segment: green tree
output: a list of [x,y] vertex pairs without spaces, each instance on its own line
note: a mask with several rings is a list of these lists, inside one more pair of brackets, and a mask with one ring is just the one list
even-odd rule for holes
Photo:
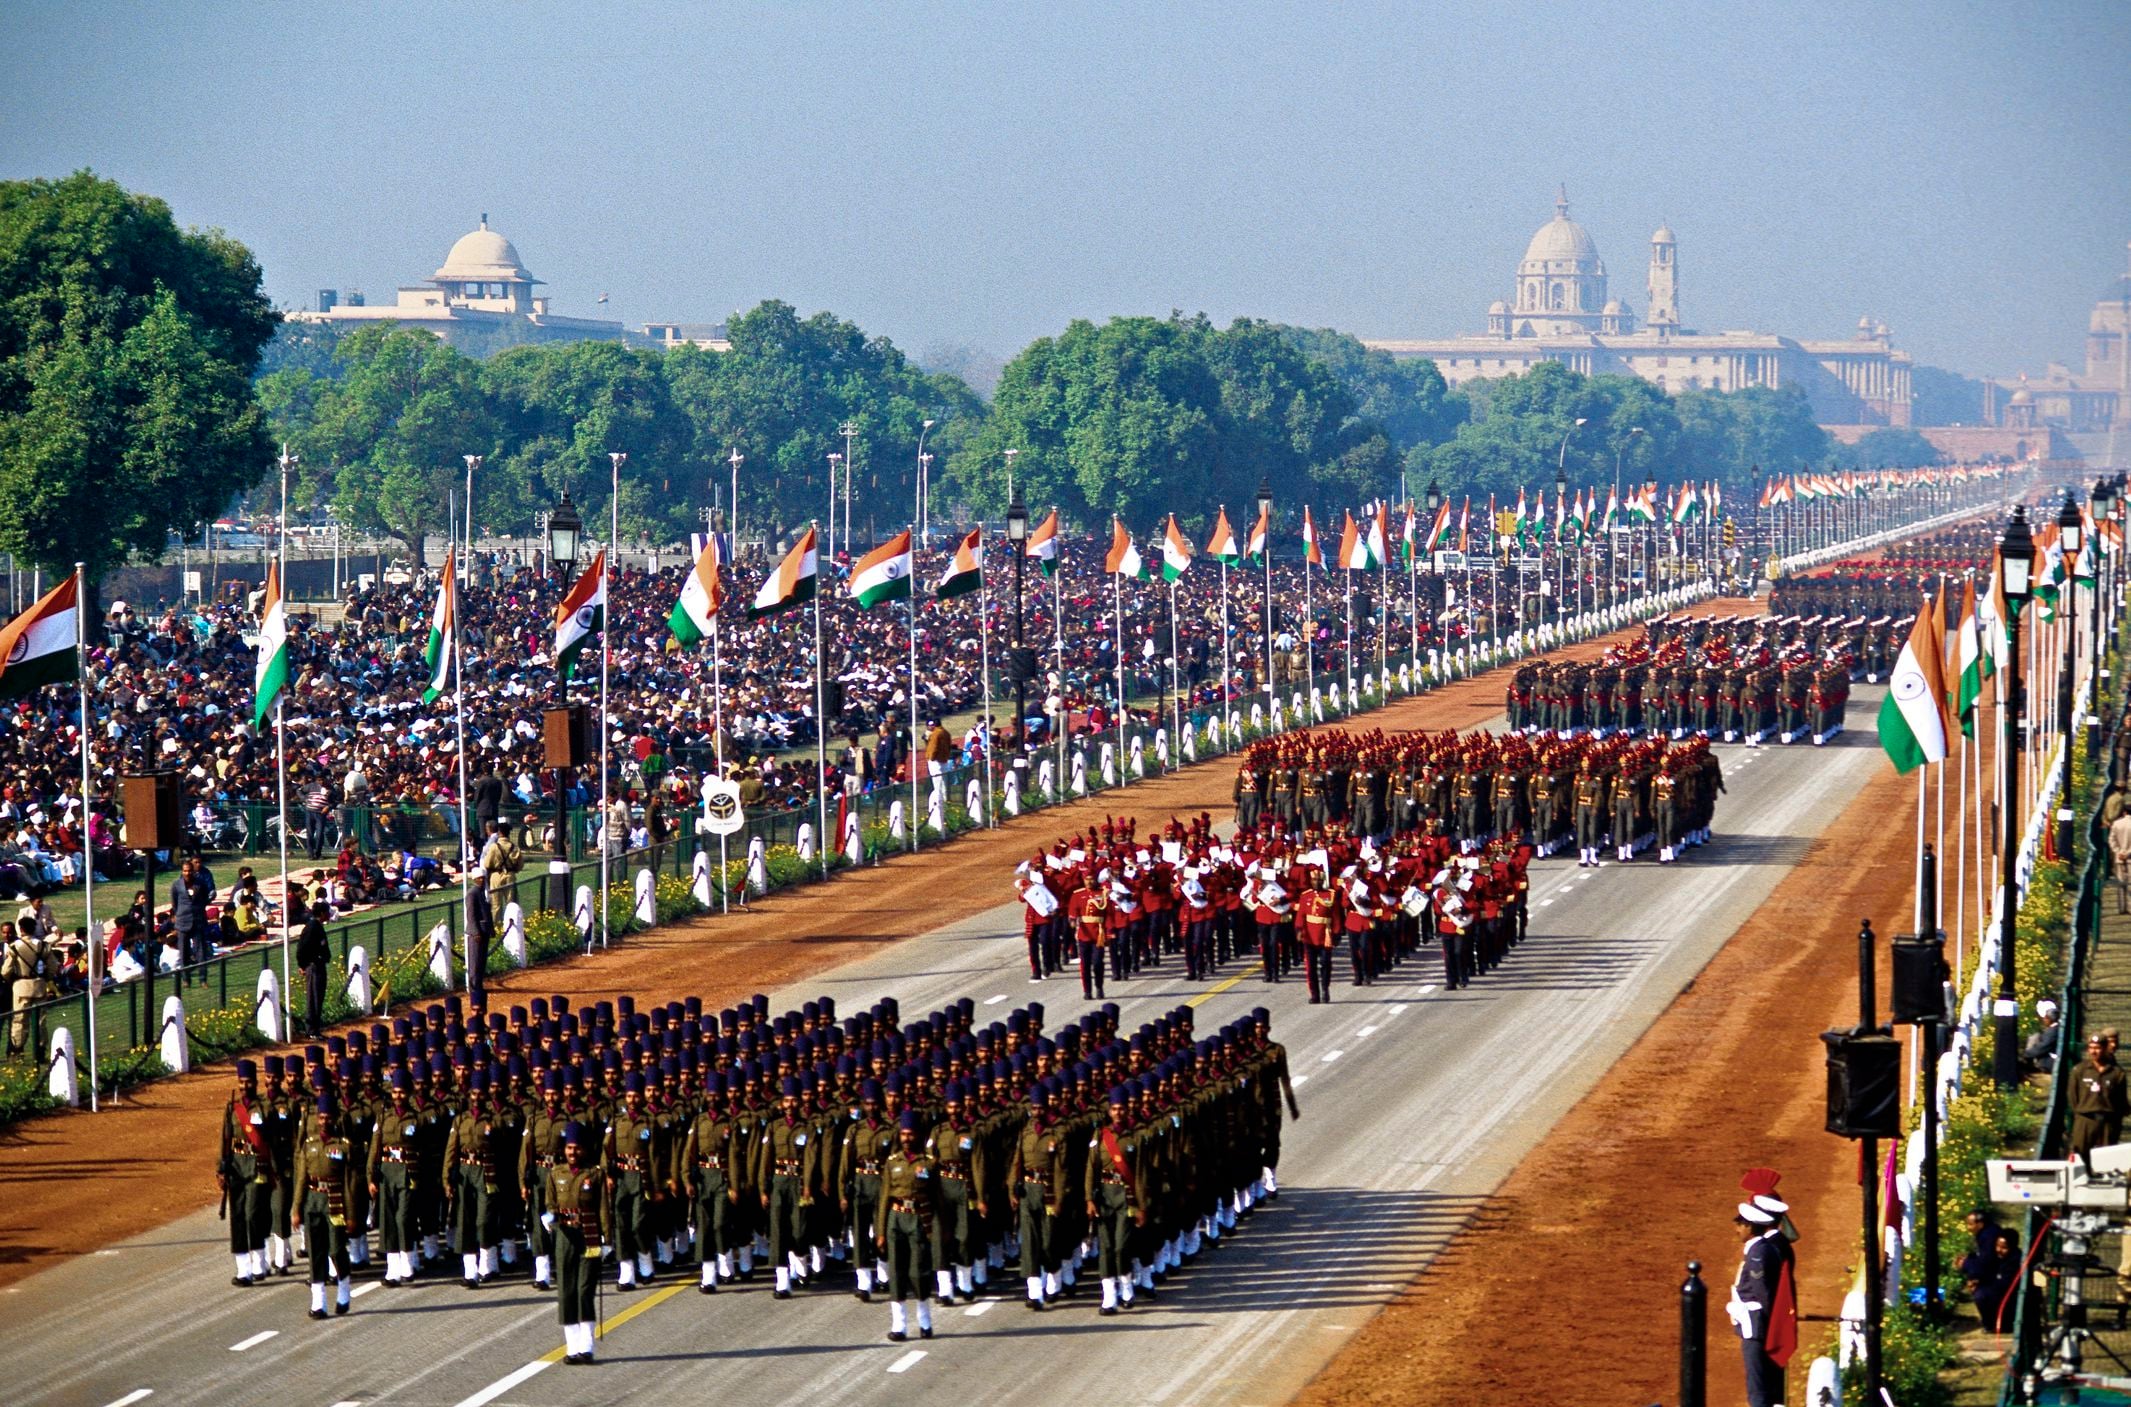
[[1557,473],[1564,473],[1572,489],[1611,487],[1617,466],[1624,487],[1646,478],[1670,479],[1691,471],[1680,458],[1681,425],[1669,397],[1659,388],[1636,377],[1618,375],[1585,376],[1550,361],[1522,374],[1489,381],[1473,399],[1477,412],[1449,441],[1409,460],[1409,471],[1425,471],[1450,494],[1480,497],[1491,493],[1511,503],[1519,490],[1552,492]]
[[91,581],[127,560],[159,555],[172,525],[212,518],[258,479],[272,455],[249,376],[278,319],[260,289],[260,270],[250,251],[218,231],[179,230],[167,205],[84,171],[62,179],[0,182],[0,502],[0,547],[57,575],[83,561]]
[[1469,416],[1467,399],[1450,390],[1435,363],[1427,359],[1400,359],[1365,346],[1360,340],[1337,330],[1284,327],[1279,330],[1339,381],[1352,399],[1355,418],[1374,423],[1400,452],[1445,442]]
[[1732,503],[1748,503],[1757,491],[1754,470],[1770,476],[1826,462],[1833,442],[1815,421],[1803,389],[1790,386],[1778,388],[1756,387],[1730,392],[1687,390],[1674,397],[1683,432],[1682,454],[1705,477],[1716,476]]
[[1942,457],[1940,451],[1925,437],[1913,430],[1904,428],[1884,428],[1871,431],[1851,445],[1840,447],[1835,451],[1834,461],[1843,467],[1866,469],[1918,467],[1938,463]]

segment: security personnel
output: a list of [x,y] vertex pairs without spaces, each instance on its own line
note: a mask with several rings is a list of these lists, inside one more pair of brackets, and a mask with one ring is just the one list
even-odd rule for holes
[[1131,1276],[1131,1248],[1136,1231],[1148,1224],[1148,1179],[1138,1129],[1133,1126],[1130,1094],[1121,1086],[1110,1090],[1108,1119],[1090,1137],[1083,1189],[1087,1214],[1098,1235],[1098,1266],[1102,1285],[1101,1316],[1118,1314],[1123,1290]]
[[376,1210],[380,1243],[385,1256],[384,1283],[396,1286],[412,1285],[415,1277],[415,1254],[419,1241],[412,1182],[418,1171],[418,1116],[410,1097],[411,1079],[406,1068],[395,1068],[391,1074],[389,1105],[376,1121],[367,1158],[367,1181]]
[[806,1268],[801,1253],[805,1246],[805,1217],[814,1204],[812,1190],[822,1150],[811,1136],[811,1122],[801,1112],[799,1077],[788,1075],[782,1079],[779,1111],[761,1132],[755,1147],[753,1176],[768,1223],[769,1256],[775,1272],[774,1299],[789,1299],[794,1281],[804,1283]]
[[351,1299],[351,1269],[348,1257],[348,1212],[354,1179],[359,1176],[359,1162],[337,1128],[334,1096],[323,1091],[315,1099],[315,1121],[294,1155],[294,1177],[302,1195],[302,1216],[309,1262],[310,1319],[326,1319],[326,1283],[329,1277],[337,1281],[333,1314],[344,1315],[349,1311]]
[[1039,1311],[1063,1291],[1059,1278],[1060,1255],[1053,1236],[1054,1223],[1067,1190],[1067,1162],[1062,1149],[1062,1137],[1053,1116],[1051,1091],[1037,1083],[1028,1092],[1029,1114],[1014,1145],[1008,1171],[1008,1196],[1017,1213],[1028,1308]]
[[597,1287],[612,1228],[612,1209],[605,1175],[589,1155],[587,1129],[573,1121],[564,1131],[565,1165],[547,1170],[544,1201],[552,1239],[559,1316],[564,1332],[567,1364],[580,1365],[593,1363],[597,1308]]
[[2071,1110],[2073,1122],[2069,1143],[2070,1156],[2085,1158],[2094,1148],[2119,1142],[2127,1110],[2127,1079],[2105,1037],[2096,1034],[2087,1041],[2087,1061],[2076,1068],[2071,1079]]
[[230,1248],[236,1264],[232,1284],[246,1287],[267,1276],[264,1250],[269,1227],[274,1166],[267,1134],[268,1113],[257,1086],[257,1066],[253,1060],[241,1057],[236,1064],[236,1088],[225,1106],[219,1148],[217,1179],[228,1205]]
[[907,1340],[905,1301],[915,1301],[915,1316],[921,1338],[930,1339],[933,1333],[929,1303],[925,1296],[926,1272],[931,1257],[931,1227],[938,1210],[935,1204],[936,1164],[920,1145],[921,1117],[913,1108],[902,1111],[896,1126],[896,1145],[883,1162],[872,1221],[876,1227],[873,1242],[889,1266],[890,1340],[899,1342]]

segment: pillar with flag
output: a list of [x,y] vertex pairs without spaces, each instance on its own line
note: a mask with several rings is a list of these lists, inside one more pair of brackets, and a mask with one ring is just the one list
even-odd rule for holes
[[606,552],[603,548],[555,610],[553,653],[557,671],[565,682],[574,677],[578,660],[593,634],[603,629],[606,603]]
[[[668,620],[669,631],[684,648],[710,640],[712,653],[713,758],[718,777],[725,776],[721,643],[718,618],[724,602],[723,576],[724,548],[720,533],[709,533],[692,566]],[[718,882],[721,910],[729,912],[727,836],[720,832]],[[703,789],[707,816],[708,788]]]

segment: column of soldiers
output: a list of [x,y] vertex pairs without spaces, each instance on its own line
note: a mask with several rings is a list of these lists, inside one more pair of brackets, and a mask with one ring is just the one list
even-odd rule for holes
[[1862,662],[1892,659],[1914,615],[1904,618],[1783,617],[1754,619],[1666,619],[1649,623],[1644,638],[1609,650],[1599,661],[1533,661],[1517,668],[1507,689],[1506,707],[1513,730],[1526,734],[1720,738],[1753,746],[1774,735],[1786,744],[1808,737],[1822,745],[1840,732],[1851,680]]
[[306,1048],[301,1058],[240,1059],[222,1121],[219,1166],[240,1285],[287,1268],[266,1251],[285,1211],[301,1230],[314,1319],[349,1313],[352,1276],[376,1236],[388,1286],[453,1275],[474,1290],[529,1264],[533,1285],[556,1292],[567,1363],[593,1362],[600,1284],[631,1290],[669,1274],[690,1274],[706,1296],[765,1270],[779,1300],[838,1278],[862,1301],[889,1299],[891,1339],[932,1335],[931,1305],[973,1299],[1013,1263],[1032,1311],[1074,1295],[1092,1259],[1105,1315],[1154,1296],[1159,1282],[1276,1194],[1282,1118],[1299,1116],[1284,1056],[1263,1009],[1212,1034],[1196,1033],[1188,1006],[1126,1033],[1110,1003],[1053,1032],[1037,1002],[981,1026],[970,998],[905,1025],[892,999],[841,1020],[827,996],[773,1018],[760,996],[713,1014],[697,998],[640,1008],[628,997],[575,1008],[559,995],[491,1014],[453,999]]

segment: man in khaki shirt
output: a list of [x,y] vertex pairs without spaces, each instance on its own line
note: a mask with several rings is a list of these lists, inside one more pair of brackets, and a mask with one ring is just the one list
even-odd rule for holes
[[2107,831],[2107,839],[2112,860],[2117,893],[2119,916],[2131,912],[2131,809],[2116,818]]

